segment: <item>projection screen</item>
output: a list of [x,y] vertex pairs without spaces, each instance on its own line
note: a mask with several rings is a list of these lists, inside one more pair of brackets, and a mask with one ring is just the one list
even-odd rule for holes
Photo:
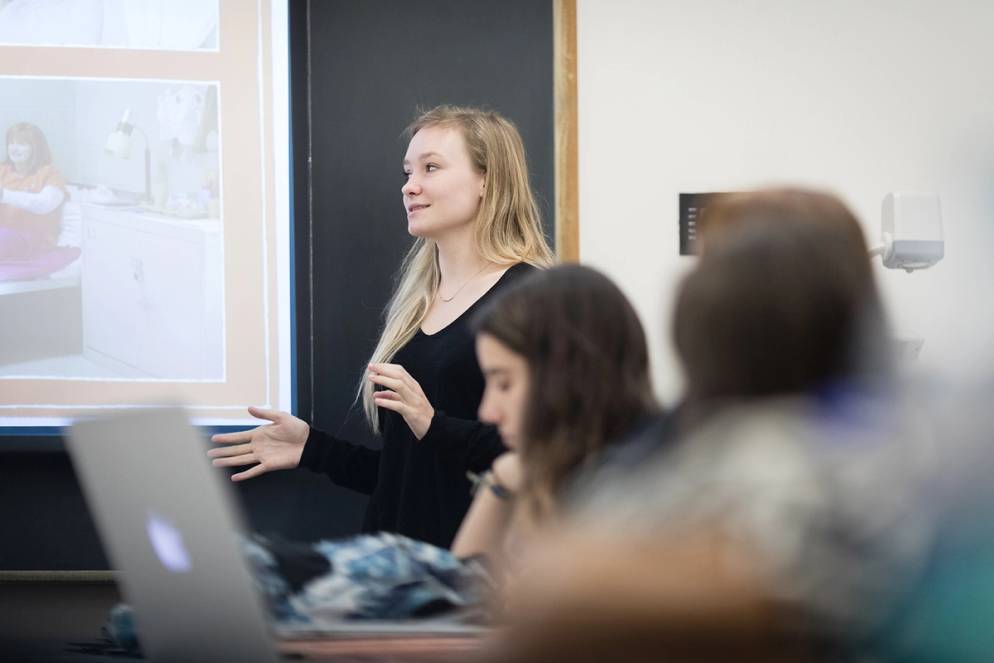
[[191,408],[198,424],[245,424],[248,404],[292,410],[292,342],[287,11],[282,0],[0,0],[0,127],[6,140],[0,163],[0,424],[6,432],[62,425],[105,409],[181,403]]

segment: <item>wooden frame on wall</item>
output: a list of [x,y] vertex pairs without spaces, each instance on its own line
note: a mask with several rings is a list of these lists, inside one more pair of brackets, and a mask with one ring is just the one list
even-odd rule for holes
[[576,0],[553,0],[554,50],[554,110],[555,142],[554,152],[555,170],[555,195],[556,249],[561,262],[579,262],[578,150],[577,83],[577,19]]

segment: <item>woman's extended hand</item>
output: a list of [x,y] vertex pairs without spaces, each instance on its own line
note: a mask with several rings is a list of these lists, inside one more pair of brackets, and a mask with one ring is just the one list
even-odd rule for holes
[[377,406],[397,412],[403,417],[417,439],[422,439],[429,429],[434,414],[434,410],[419,385],[402,366],[395,364],[378,363],[369,365],[369,380],[386,388],[374,392],[374,402]]
[[251,416],[273,422],[246,431],[213,435],[211,441],[228,446],[214,448],[208,451],[208,456],[214,459],[213,465],[219,467],[230,467],[254,464],[250,469],[231,475],[233,482],[252,478],[273,470],[292,469],[298,466],[310,429],[306,422],[285,412],[249,407],[248,411]]

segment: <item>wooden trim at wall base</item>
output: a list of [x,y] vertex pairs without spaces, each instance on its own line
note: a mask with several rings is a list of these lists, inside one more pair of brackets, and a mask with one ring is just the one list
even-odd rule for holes
[[0,584],[31,583],[70,583],[112,584],[117,582],[117,574],[113,571],[79,570],[65,571],[51,570],[53,571],[35,570],[33,571],[0,571]]

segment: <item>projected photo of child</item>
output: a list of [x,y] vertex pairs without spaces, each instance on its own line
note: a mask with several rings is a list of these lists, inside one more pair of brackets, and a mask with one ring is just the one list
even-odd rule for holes
[[177,381],[217,381],[224,378],[224,303],[218,84],[205,81],[0,77],[0,123],[5,139],[0,157],[0,319],[9,324],[0,325],[0,378],[168,380]]
[[0,281],[31,279],[55,272],[79,257],[79,247],[57,247],[56,241],[59,234],[62,209],[67,197],[63,176],[52,162],[52,154],[45,136],[39,127],[27,122],[19,122],[6,131],[5,151],[6,157],[0,164]]

